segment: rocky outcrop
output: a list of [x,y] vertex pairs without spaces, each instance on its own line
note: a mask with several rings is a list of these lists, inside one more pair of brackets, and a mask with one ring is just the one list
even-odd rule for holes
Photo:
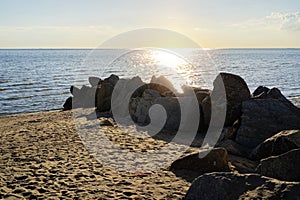
[[259,170],[262,176],[266,176],[278,179],[284,181],[296,181],[300,182],[300,169],[299,171],[300,163],[300,149],[295,149],[285,153],[277,156],[273,156],[265,159],[262,159],[260,163]]
[[251,154],[251,158],[255,160],[258,160],[272,156],[276,156],[287,152],[291,150],[300,148],[300,130],[286,130],[280,132],[273,136],[269,138],[259,145],[253,150]]
[[194,180],[185,197],[186,200],[221,200],[244,199],[297,199],[300,195],[300,184],[293,182],[287,182],[279,181],[275,179],[271,179],[266,177],[262,177],[256,174],[248,174],[226,173],[219,173],[215,173],[205,174],[201,176]]
[[300,129],[300,116],[299,109],[292,104],[286,100],[274,99],[269,98],[265,99],[254,99],[243,102],[242,107],[242,111],[241,124],[237,132],[236,140],[239,144],[244,145],[250,148],[254,148],[268,138],[283,130]]
[[[225,149],[221,148],[215,148],[213,149],[209,149],[200,151],[199,153],[195,153],[188,155],[185,156],[173,162],[170,167],[171,170],[187,170],[199,173],[199,175],[205,173],[212,172],[229,171],[229,168],[227,158],[227,152]],[[202,155],[206,155],[204,157],[200,156]]]

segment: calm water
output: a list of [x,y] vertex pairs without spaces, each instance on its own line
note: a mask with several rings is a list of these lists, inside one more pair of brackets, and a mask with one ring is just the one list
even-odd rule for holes
[[[129,77],[135,75],[141,75],[146,81],[152,74],[152,72],[157,73],[156,69],[150,69],[151,59],[148,52],[140,52],[135,54],[134,58],[129,59],[126,55],[111,64],[107,67],[108,64],[124,51],[117,50],[98,50],[96,56],[87,57],[92,50],[83,49],[81,50],[0,50],[0,115],[5,115],[19,113],[58,109],[61,108],[66,98],[70,96],[69,91],[70,86],[74,84],[79,85],[87,84],[88,76],[94,76],[105,77],[112,73],[125,77]],[[187,78],[188,83],[210,88],[216,71],[224,71],[238,74],[244,78],[252,92],[258,85],[264,85],[270,87],[278,87],[286,96],[294,101],[299,101],[300,97],[300,49],[221,49],[217,50],[209,50],[204,52],[195,50],[185,55],[197,68],[194,69],[187,67],[185,71],[183,69],[182,75]],[[175,83],[177,79],[171,74],[167,74]],[[172,64],[171,58],[165,60]]]

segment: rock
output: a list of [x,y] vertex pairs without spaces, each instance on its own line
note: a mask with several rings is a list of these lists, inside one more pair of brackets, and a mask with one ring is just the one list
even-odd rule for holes
[[[229,168],[227,158],[227,152],[225,149],[221,148],[215,148],[213,149],[207,149],[203,150],[198,153],[193,153],[177,160],[172,163],[170,167],[171,170],[186,170],[193,171],[199,173],[199,175],[202,174],[210,172],[229,171]],[[202,158],[200,158],[201,154],[206,156]]]
[[258,160],[272,156],[276,156],[287,152],[291,150],[300,148],[300,130],[286,130],[278,133],[270,138],[269,138],[259,145],[253,150],[251,154],[251,158],[255,160]]
[[255,90],[253,93],[254,98],[255,97],[260,96],[263,94],[266,94],[270,89],[264,86],[260,86],[256,89]]
[[101,79],[97,77],[89,77],[88,80],[92,87],[97,87],[100,82],[101,85]]
[[244,199],[297,199],[300,195],[300,184],[293,182],[285,182],[279,181],[275,179],[271,179],[266,177],[261,177],[256,174],[251,174],[225,173],[216,172],[203,175],[194,180],[187,193],[185,197],[186,200],[221,200]]
[[205,98],[209,97],[210,93],[209,91],[198,91],[195,93],[198,101],[200,104]]
[[63,111],[71,110],[72,108],[72,97],[69,97],[69,99],[68,97],[63,105]]
[[233,171],[237,171],[239,173],[257,173],[257,167],[259,164],[259,162],[258,161],[254,161],[250,160],[247,158],[231,154],[228,154],[228,161],[230,164],[230,166]]
[[103,118],[98,120],[100,120],[100,126],[114,126],[114,123],[112,119],[110,118]]
[[[226,99],[227,103],[226,114],[225,126],[229,126],[234,124],[233,123],[241,116],[241,110],[242,102],[246,100],[250,99],[250,91],[246,83],[240,76],[232,74],[226,73],[221,73],[217,76],[221,76],[221,77],[223,81],[226,94]],[[211,93],[217,92],[218,94],[219,90],[223,90],[222,86],[219,86],[214,80],[214,89]]]
[[98,111],[100,112],[109,111],[111,107],[111,97],[114,87],[112,84],[108,83],[102,83],[100,88],[97,88],[96,93],[96,101],[95,103]]
[[181,121],[181,111],[179,103],[177,98],[173,97],[158,97],[160,98],[156,98],[153,102],[153,104],[158,104],[164,107],[165,111],[166,109],[167,117],[166,122],[164,126],[164,129],[173,130],[178,130],[180,123],[184,123],[182,122]]
[[160,76],[156,78],[155,76],[152,76],[148,89],[153,89],[159,91],[161,94],[164,93],[172,91],[170,92],[176,92],[176,90],[171,82],[164,76]]
[[268,138],[283,130],[300,129],[300,109],[296,107],[292,104],[288,102],[282,100],[276,99],[251,99],[253,100],[244,101],[242,105],[242,111],[241,124],[237,132],[236,139],[237,143],[244,145],[250,148],[254,148]]
[[203,112],[203,116],[204,126],[208,127],[210,122],[211,116],[211,100],[210,96],[206,96],[208,97],[205,97],[201,103],[201,107]]
[[266,176],[278,179],[284,181],[296,181],[300,182],[300,172],[299,168],[300,164],[300,149],[295,149],[285,153],[277,156],[273,156],[265,159],[261,159],[259,169],[262,176]]
[[96,90],[95,100],[95,104],[98,112],[99,111],[100,112],[109,111],[111,107],[111,98],[114,88],[114,87],[119,80],[119,77],[115,75],[111,75],[111,76],[103,80]]
[[232,126],[231,127],[227,127],[223,128],[222,132],[221,133],[219,141],[231,139],[235,139],[237,128]]
[[74,86],[71,86],[70,89],[70,93],[74,96],[81,94],[80,93],[80,89]]
[[248,157],[248,154],[249,156],[251,150],[239,144],[232,140],[228,139],[217,144],[216,147],[219,147],[224,148],[231,154],[240,156],[244,157]]

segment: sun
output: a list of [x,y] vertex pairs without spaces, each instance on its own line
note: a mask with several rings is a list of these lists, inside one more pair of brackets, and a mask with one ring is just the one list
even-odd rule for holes
[[174,53],[169,51],[163,50],[159,50],[157,51],[153,51],[152,57],[157,63],[158,64],[167,67],[177,70],[179,70],[182,65],[186,64],[186,62],[180,57]]

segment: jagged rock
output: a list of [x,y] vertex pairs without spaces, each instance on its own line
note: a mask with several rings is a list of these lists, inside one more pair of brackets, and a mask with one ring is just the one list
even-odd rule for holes
[[100,82],[101,84],[101,79],[97,77],[89,77],[88,80],[92,87],[97,87]]
[[270,138],[269,138],[259,145],[252,151],[251,156],[252,159],[258,160],[272,156],[276,156],[287,152],[291,150],[300,148],[300,130],[286,130],[278,133]]
[[220,147],[227,149],[226,150],[231,154],[236,155],[244,157],[248,157],[249,154],[251,150],[239,144],[232,140],[228,139],[223,141],[222,141],[215,146]]
[[[189,155],[187,155],[173,162],[170,167],[171,170],[186,170],[193,171],[199,173],[199,175],[202,174],[210,172],[229,171],[229,168],[227,158],[227,152],[225,149],[221,148],[216,148],[212,149],[207,149],[203,150],[198,153],[193,153]],[[206,156],[202,158],[201,154]]]
[[225,173],[216,172],[203,175],[194,180],[187,193],[185,197],[186,200],[221,200],[244,199],[297,199],[300,195],[300,183],[278,181],[278,180],[260,176],[256,174],[251,174]]
[[296,181],[300,182],[300,172],[299,168],[300,164],[300,149],[295,149],[285,153],[277,156],[273,156],[265,159],[262,159],[260,163],[259,170],[262,176],[266,176],[278,179],[284,181]]
[[241,124],[237,132],[236,140],[239,144],[244,145],[250,148],[254,148],[268,138],[283,130],[300,129],[300,113],[300,109],[296,107],[287,100],[271,99],[251,99],[253,100],[244,101],[242,105],[242,111]]

